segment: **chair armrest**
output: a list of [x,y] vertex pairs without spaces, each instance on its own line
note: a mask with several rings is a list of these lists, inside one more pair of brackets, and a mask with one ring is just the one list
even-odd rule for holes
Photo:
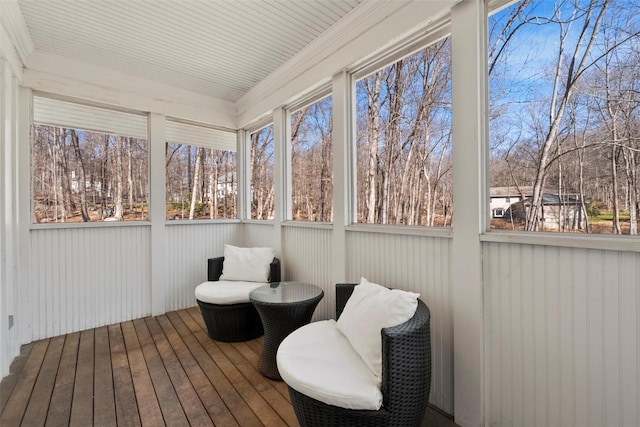
[[343,311],[347,301],[352,294],[357,284],[353,283],[342,283],[340,284],[336,284],[336,320],[339,318]]
[[218,281],[222,274],[223,268],[224,256],[220,257],[208,258],[208,281]]
[[413,317],[400,325],[382,329],[382,378],[381,385],[383,396],[383,406],[392,411],[403,410],[398,406],[407,407],[418,407],[427,403],[431,381],[431,350],[430,327],[430,312],[428,308],[422,301],[418,299],[418,306]]
[[281,281],[281,269],[280,260],[276,257],[274,257],[274,258],[270,265],[270,273],[268,281],[272,283],[279,282]]

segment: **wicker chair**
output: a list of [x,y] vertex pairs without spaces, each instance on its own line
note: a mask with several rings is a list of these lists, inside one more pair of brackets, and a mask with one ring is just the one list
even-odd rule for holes
[[[431,371],[430,311],[422,301],[418,300],[418,305],[415,315],[405,323],[392,327],[382,329],[382,375],[381,388],[383,396],[383,406],[378,410],[355,410],[332,406],[309,397],[289,387],[290,398],[301,427],[397,426],[401,427],[420,426],[426,409],[430,391]],[[339,317],[354,289],[355,284],[337,284],[336,289],[336,317]]]
[[[236,342],[247,341],[263,335],[263,326],[260,318],[254,306],[251,302],[232,304],[214,304],[196,300],[199,306],[210,337],[218,341],[229,342]],[[224,257],[208,258],[208,281],[218,281],[222,274]],[[275,257],[270,266],[269,282],[280,282],[280,261]]]

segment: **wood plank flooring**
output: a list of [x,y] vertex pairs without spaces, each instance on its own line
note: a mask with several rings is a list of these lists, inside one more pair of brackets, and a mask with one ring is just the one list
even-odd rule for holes
[[[262,347],[262,338],[242,343],[221,343],[208,338],[198,307],[158,315],[38,341],[25,345],[11,367],[11,372],[0,384],[0,427],[29,426],[298,426],[297,419],[290,403],[286,383],[266,379],[256,368]],[[456,426],[449,419],[429,409],[424,426]]]

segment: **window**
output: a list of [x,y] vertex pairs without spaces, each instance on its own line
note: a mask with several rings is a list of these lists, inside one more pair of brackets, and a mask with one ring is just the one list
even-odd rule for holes
[[250,154],[249,158],[250,164],[249,168],[250,172],[250,219],[270,220],[274,219],[274,153],[273,124],[270,124],[250,134]]
[[489,18],[490,176],[492,188],[517,187],[524,197],[510,206],[510,220],[496,219],[491,221],[491,229],[618,234],[637,234],[640,196],[640,140],[637,135],[640,124],[640,93],[638,85],[640,74],[640,14],[640,0],[620,0],[601,2],[580,0],[571,2],[517,2]]
[[369,224],[395,224],[437,226],[450,226],[452,218],[451,95],[451,62],[450,39],[446,38],[431,45],[382,69],[367,75],[356,81],[357,196],[357,222]]
[[495,208],[497,209],[493,209],[493,215],[491,215],[495,218],[501,218],[505,216],[505,210],[502,208]]
[[32,155],[33,223],[120,221],[148,220],[148,165],[147,116],[122,112],[36,96],[33,100],[34,123],[32,132],[33,144]]
[[236,133],[207,127],[194,125],[168,120],[166,124],[166,202],[166,217],[170,220],[201,219],[237,218],[237,192]]
[[291,114],[291,218],[295,220],[328,222],[332,221],[332,97],[326,97]]

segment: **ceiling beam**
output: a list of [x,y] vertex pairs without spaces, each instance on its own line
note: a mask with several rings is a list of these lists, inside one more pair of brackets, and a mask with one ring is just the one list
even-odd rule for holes
[[237,128],[236,112],[234,103],[117,71],[103,67],[35,50],[26,60],[23,85],[38,91],[56,94],[61,96],[84,99],[97,103],[135,110],[163,114],[174,117],[233,129]]
[[23,64],[28,56],[34,51],[34,44],[32,40],[24,18],[16,0],[2,0],[0,3],[0,18],[2,26],[11,40],[20,59]]

